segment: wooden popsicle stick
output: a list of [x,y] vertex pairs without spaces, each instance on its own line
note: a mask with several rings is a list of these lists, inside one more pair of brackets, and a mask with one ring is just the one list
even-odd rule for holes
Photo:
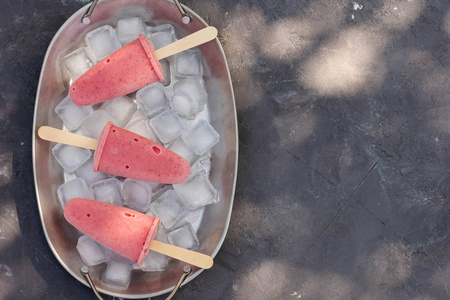
[[76,134],[47,126],[43,126],[39,128],[38,133],[39,137],[42,139],[53,142],[61,143],[74,146],[95,150],[97,149],[98,141],[94,139]]
[[155,58],[158,60],[162,59],[183,51],[197,46],[212,40],[216,38],[218,33],[217,28],[210,26],[202,29],[181,39],[174,42],[166,46],[155,51]]
[[190,264],[204,269],[208,269],[212,267],[213,263],[213,259],[209,256],[201,253],[189,250],[154,240],[150,243],[149,249],[174,258],[179,260]]

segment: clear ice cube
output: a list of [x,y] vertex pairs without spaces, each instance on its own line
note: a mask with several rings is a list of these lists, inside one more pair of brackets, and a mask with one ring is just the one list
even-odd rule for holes
[[122,127],[126,125],[129,121],[136,110],[136,104],[126,96],[123,96],[106,101],[101,105],[100,109],[105,111],[116,121],[113,123],[117,126]]
[[158,198],[158,199],[151,203],[150,208],[151,212],[155,215],[159,217],[162,224],[167,228],[171,228],[179,219],[183,217],[186,212],[186,210],[182,202],[177,194],[174,190],[168,190]]
[[76,178],[77,177],[82,178],[87,182],[88,186],[98,181],[108,178],[107,174],[101,171],[94,172],[93,169],[94,161],[92,156],[91,158],[78,168],[75,171]]
[[174,62],[174,68],[175,76],[187,77],[192,76],[197,76],[201,77],[203,74],[202,60],[203,58],[201,51],[194,49],[189,49],[191,50],[186,50],[182,52],[175,55]]
[[204,81],[202,78],[192,77],[187,77],[183,79],[176,82],[173,86],[173,90],[174,94],[186,94],[190,96],[194,100],[198,103],[198,110],[200,111],[204,109],[204,106],[207,102],[207,98],[208,98]]
[[87,136],[95,139],[99,139],[101,133],[105,126],[109,121],[113,122],[115,121],[113,117],[109,115],[106,111],[102,110],[96,110],[81,126],[81,130],[83,134]]
[[61,206],[63,209],[69,200],[75,198],[79,198],[94,199],[93,193],[92,193],[84,179],[80,178],[76,178],[60,185],[57,189],[57,195],[61,204]]
[[127,18],[118,20],[115,29],[118,38],[121,44],[125,45],[138,38],[139,34],[143,34],[146,35],[146,26],[143,20],[139,17],[131,17]]
[[176,41],[175,31],[173,26],[169,24],[165,24],[154,27],[148,26],[147,29],[147,33],[150,39],[150,40],[154,46],[155,50],[161,48],[170,44]]
[[183,202],[189,209],[194,210],[206,205],[217,203],[219,200],[219,195],[216,189],[212,185],[205,171],[201,169],[200,171],[192,175],[184,183],[178,184],[174,184],[173,188],[179,196]]
[[162,59],[160,60],[159,61],[162,69],[164,80],[163,85],[166,87],[170,85],[171,81],[170,63],[169,62],[167,59]]
[[130,119],[126,126],[130,125],[132,123],[137,122],[135,121],[147,120],[148,118],[144,112],[139,108],[134,112],[134,113]]
[[185,223],[170,231],[167,236],[169,243],[171,244],[185,249],[194,250],[198,249],[199,245],[199,242],[195,232],[191,224],[189,223]]
[[94,183],[90,186],[93,191],[95,199],[96,200],[103,202],[117,205],[122,206],[124,202],[121,190],[121,184],[118,178],[108,178]]
[[149,208],[151,202],[152,196],[152,186],[147,182],[133,179],[129,178],[125,178],[123,185],[123,190],[124,204],[129,207],[137,211],[146,212]]
[[70,78],[74,81],[76,80],[88,70],[92,67],[92,63],[87,54],[85,47],[81,47],[67,55],[63,59],[63,64],[69,74]]
[[88,46],[88,50],[92,56],[93,60],[97,62],[103,59],[112,53],[122,47],[118,39],[115,31],[112,27],[108,25],[104,25],[86,34],[85,39],[86,43]]
[[146,113],[148,117],[152,118],[159,113],[169,108],[169,100],[165,90],[164,85],[160,82],[156,82],[145,87],[139,90],[136,94],[136,98],[139,105],[142,110]]
[[198,158],[198,157],[191,148],[187,146],[183,140],[179,137],[176,140],[168,146],[168,149],[174,152],[182,157],[188,161],[191,166],[195,163]]
[[163,254],[150,250],[144,260],[140,267],[144,272],[154,272],[163,271],[167,269],[169,260],[169,257]]
[[91,106],[79,106],[74,103],[68,95],[55,107],[55,112],[64,123],[69,131],[73,131],[79,128],[82,124],[85,121],[92,115],[94,111]]
[[158,137],[151,126],[150,125],[150,121],[146,118],[131,122],[129,122],[125,127],[125,129],[144,137],[157,143],[162,144]]
[[171,110],[166,110],[150,120],[150,124],[160,140],[164,143],[168,143],[180,136],[184,129],[184,125],[180,120],[177,113]]
[[86,265],[91,266],[97,265],[102,263],[106,261],[106,256],[104,247],[99,244],[86,235],[82,235],[78,240],[76,248],[81,257],[81,258]]
[[195,119],[198,113],[199,109],[200,106],[198,101],[197,100],[186,93],[178,91],[176,91],[170,101],[171,103],[171,108],[180,115],[188,119]]
[[130,283],[132,275],[132,265],[128,263],[116,261],[110,261],[107,265],[106,269],[102,276],[102,280],[103,282],[114,286],[127,287]]
[[200,120],[182,134],[182,138],[185,143],[189,147],[198,155],[202,155],[212,148],[216,144],[219,142],[220,136],[209,123],[205,120]]
[[92,156],[92,152],[88,149],[78,147],[64,144],[56,144],[52,149],[52,153],[57,161],[68,173],[72,173]]
[[200,226],[201,222],[203,218],[204,211],[204,207],[194,210],[188,211],[184,217],[178,221],[180,224],[183,223],[190,223],[195,231],[197,231]]

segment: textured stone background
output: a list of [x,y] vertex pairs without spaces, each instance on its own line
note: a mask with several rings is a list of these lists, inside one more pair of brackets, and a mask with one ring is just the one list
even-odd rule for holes
[[[212,269],[204,272],[181,291],[177,299],[449,299],[450,257],[449,251],[450,143],[450,6],[447,1],[291,0],[190,0],[185,3],[218,29],[227,56],[235,91],[239,128],[240,147],[238,180],[232,219],[227,237]],[[34,192],[31,155],[31,141],[34,103],[39,74],[46,49],[55,33],[68,17],[89,1],[51,0],[3,0],[0,12],[0,299],[94,299],[89,290],[71,277],[60,265],[51,253],[42,231]]]

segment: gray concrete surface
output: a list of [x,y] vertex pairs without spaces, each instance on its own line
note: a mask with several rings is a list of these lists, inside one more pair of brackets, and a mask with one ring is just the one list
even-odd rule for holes
[[[230,230],[213,268],[204,272],[180,292],[176,299],[448,299],[450,282],[449,226],[450,168],[450,6],[447,1],[399,0],[372,1],[322,0],[258,0],[191,0],[183,2],[217,28],[228,59],[234,85],[238,117],[240,145],[238,182]],[[31,157],[31,131],[35,94],[43,57],[52,37],[65,20],[87,1],[20,1],[6,0],[1,3],[0,20],[0,299],[93,299],[89,290],[74,280],[53,257],[42,232],[34,193]]]

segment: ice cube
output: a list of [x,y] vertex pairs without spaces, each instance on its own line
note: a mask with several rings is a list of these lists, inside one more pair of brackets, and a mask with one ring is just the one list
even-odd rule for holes
[[160,140],[164,143],[169,143],[180,135],[184,131],[184,126],[180,120],[177,113],[171,110],[166,110],[150,120],[150,124]]
[[96,110],[81,126],[81,130],[83,134],[87,136],[95,139],[99,139],[101,133],[105,126],[109,121],[113,122],[115,121],[113,117],[109,115],[106,111],[102,110]]
[[169,260],[169,257],[167,256],[154,251],[150,250],[144,260],[140,267],[144,272],[152,272],[163,271],[167,269]]
[[102,263],[106,261],[106,256],[104,247],[99,244],[86,235],[82,235],[78,240],[76,248],[81,257],[81,258],[86,265],[91,266],[97,265]]
[[136,110],[136,104],[127,97],[126,96],[122,96],[117,98],[112,99],[105,102],[101,105],[100,109],[105,111],[115,120],[114,124],[117,126],[122,127],[126,125],[129,121]]
[[142,109],[138,108],[134,113],[130,119],[126,126],[130,125],[132,123],[137,122],[135,121],[147,120],[148,118],[144,112],[143,113]]
[[182,157],[188,161],[191,166],[195,163],[198,158],[198,156],[194,153],[192,149],[188,147],[180,137],[178,137],[175,141],[168,146],[168,149],[174,152]]
[[148,26],[147,28],[147,32],[150,39],[150,40],[154,46],[155,50],[161,48],[170,44],[176,41],[175,32],[174,28],[172,25],[168,24],[164,24],[154,27]]
[[67,96],[55,107],[55,112],[60,118],[62,120],[69,131],[73,131],[79,128],[82,124],[85,121],[92,115],[94,111],[91,106],[79,106],[72,102],[71,97]]
[[205,120],[200,120],[185,132],[182,134],[182,138],[186,145],[192,149],[197,155],[201,155],[205,153],[210,149],[216,144],[217,144],[220,138],[219,134],[215,131],[213,127]]
[[195,119],[199,110],[199,103],[197,100],[186,93],[180,91],[176,91],[171,99],[171,108],[180,115],[188,119]]
[[[146,272],[160,271],[164,271],[168,267],[169,257],[165,255],[150,250],[145,258],[143,262],[139,268]],[[166,230],[164,226],[160,225],[156,235],[154,239],[161,242],[168,243]]]
[[196,162],[191,166],[191,170],[190,174],[195,174],[200,171],[203,170],[208,174],[211,168],[211,158],[209,155],[205,154],[205,155],[200,156]]
[[152,195],[152,199],[158,199],[163,194],[167,191],[169,190],[173,190],[172,185],[168,184],[163,184],[159,183],[158,186],[154,187],[153,185],[152,189],[153,193]]
[[174,59],[174,66],[175,76],[187,77],[192,76],[197,76],[201,77],[203,74],[202,60],[203,58],[202,54],[199,50],[195,49],[190,49],[192,50],[187,50],[177,54]]
[[203,219],[204,207],[194,210],[190,211],[188,211],[184,217],[178,221],[180,224],[183,223],[190,223],[195,231],[199,229],[202,219]]
[[67,55],[63,59],[63,63],[73,82],[77,79],[93,66],[93,65],[86,52],[86,47],[81,47]]
[[76,178],[60,185],[57,190],[57,194],[62,208],[64,208],[67,202],[71,199],[75,198],[79,198],[94,199],[93,193],[92,193],[84,179],[80,178]]
[[125,127],[125,129],[151,140],[157,143],[162,144],[158,137],[151,126],[150,125],[150,121],[146,118],[133,122],[129,122]]
[[101,171],[94,172],[93,169],[94,161],[92,157],[91,158],[78,168],[75,171],[75,175],[80,178],[84,179],[88,185],[90,185],[98,181],[108,178],[107,174]]
[[151,118],[164,110],[169,109],[169,100],[163,85],[161,82],[156,82],[145,87],[139,90],[136,95],[136,98],[139,105],[147,115],[147,116]]
[[105,283],[116,286],[126,287],[130,284],[132,273],[132,264],[116,261],[110,261],[107,265],[106,269],[102,276],[102,281]]
[[150,205],[150,209],[154,215],[159,216],[162,224],[167,228],[171,228],[179,219],[183,217],[186,212],[186,210],[182,202],[176,192],[172,190],[168,190]]
[[149,208],[151,202],[152,196],[152,187],[148,182],[136,180],[130,178],[126,178],[123,184],[123,188],[124,204],[129,207],[137,211],[146,212]]
[[171,81],[170,63],[169,62],[167,59],[162,59],[160,60],[159,61],[163,74],[164,80],[163,85],[166,87],[170,85]]
[[125,45],[138,38],[138,34],[142,34],[146,35],[146,26],[144,22],[141,18],[137,17],[132,17],[128,18],[117,20],[117,24],[115,29],[118,38],[121,44]]
[[103,202],[117,205],[122,206],[124,202],[121,191],[121,185],[120,181],[116,178],[109,178],[107,179],[101,180],[92,184],[91,188],[93,191],[95,199],[96,200]]
[[63,167],[65,171],[71,173],[73,172],[84,163],[92,156],[92,152],[88,149],[78,147],[64,144],[56,144],[52,149],[52,153],[55,158],[59,164]]
[[171,244],[185,249],[194,250],[198,249],[199,245],[199,242],[195,232],[191,224],[189,223],[185,223],[172,230],[168,233],[167,237],[170,243]]
[[86,34],[85,39],[86,43],[88,46],[88,51],[93,55],[93,59],[97,62],[103,59],[115,51],[122,47],[113,28],[108,25],[104,25]]
[[206,173],[204,170],[200,170],[199,172],[191,175],[188,180],[183,183],[179,184],[174,184],[173,188],[179,196],[183,202],[189,209],[194,210],[206,205],[217,203],[219,200],[219,195],[216,189],[212,186]]
[[207,97],[206,87],[204,82],[202,78],[192,77],[187,77],[178,81],[173,85],[173,90],[174,94],[187,94],[198,103],[199,107],[198,108],[199,111],[203,110],[204,106],[207,102]]

